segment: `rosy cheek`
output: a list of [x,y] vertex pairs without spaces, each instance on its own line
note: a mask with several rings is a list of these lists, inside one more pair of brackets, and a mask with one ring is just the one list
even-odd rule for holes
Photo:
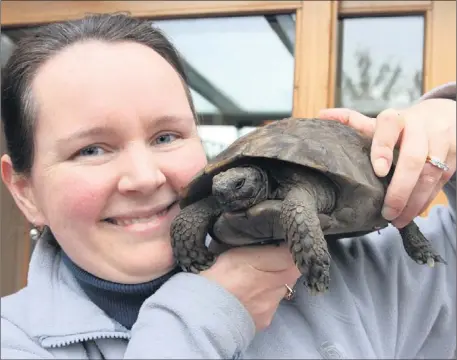
[[162,170],[170,181],[174,189],[178,191],[189,183],[193,176],[195,175],[206,165],[207,161],[203,148],[199,142],[195,141],[196,142],[181,149],[173,154],[173,159],[169,158],[163,165]]
[[107,200],[107,186],[102,183],[98,183],[93,179],[87,179],[81,176],[70,176],[60,180],[58,183],[54,183],[54,187],[55,191],[48,196],[56,196],[54,201],[49,202],[54,205],[52,209],[49,209],[53,214],[54,219],[62,218],[63,216],[67,219],[71,219],[76,222],[97,221],[103,215],[102,212]]

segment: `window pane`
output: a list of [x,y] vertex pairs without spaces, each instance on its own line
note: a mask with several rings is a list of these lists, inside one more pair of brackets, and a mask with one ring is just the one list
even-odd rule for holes
[[[219,106],[222,113],[229,113],[250,112],[272,114],[279,113],[286,114],[291,111],[292,102],[294,59],[272,28],[271,23],[263,16],[238,17],[166,20],[154,22],[173,42],[191,68],[202,76],[219,91],[228,102]],[[294,33],[295,25],[290,15],[284,15],[290,18],[288,32]],[[197,92],[201,85],[197,83],[199,79],[195,78],[192,86]],[[205,97],[211,97],[210,94],[201,94]],[[282,15],[271,18],[285,17]]]
[[194,99],[201,123],[199,130],[209,157],[214,156],[240,136],[250,131],[267,120],[275,120],[290,116],[292,112],[293,90],[295,30],[295,20],[292,15],[283,14],[279,15],[227,17],[188,19],[178,19],[154,21],[153,24],[163,30],[177,48],[184,60]]
[[355,109],[363,113],[374,116],[383,110],[390,107],[399,108],[407,106],[416,100],[422,94],[423,72],[424,26],[424,18],[420,16],[398,16],[396,17],[382,17],[348,18],[340,20],[340,33],[342,37],[340,44],[340,53],[338,77],[338,85],[336,91],[336,105]]
[[234,126],[224,125],[199,125],[199,134],[202,139],[205,150],[208,158],[212,158],[228,146],[239,137],[244,135],[257,128],[256,127],[246,126],[239,128]]

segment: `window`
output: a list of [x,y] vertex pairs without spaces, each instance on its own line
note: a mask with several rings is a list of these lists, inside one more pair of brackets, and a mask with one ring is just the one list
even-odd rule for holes
[[192,94],[200,120],[199,129],[209,158],[218,153],[240,136],[250,131],[267,120],[276,120],[291,116],[293,103],[294,52],[295,36],[295,16],[286,14],[279,15],[226,17],[166,20],[154,21],[153,24],[163,30],[177,48],[184,60],[186,71],[188,75]]
[[399,108],[408,106],[422,94],[423,82],[424,21],[423,16],[397,16],[391,17],[344,18],[340,20],[340,49],[338,63],[338,83],[336,91],[336,106],[352,108],[370,116],[375,116],[381,111],[390,107]]

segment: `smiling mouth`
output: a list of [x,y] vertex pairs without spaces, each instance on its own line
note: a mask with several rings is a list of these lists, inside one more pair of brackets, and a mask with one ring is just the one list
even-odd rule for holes
[[167,208],[159,212],[147,217],[132,218],[128,219],[107,218],[102,220],[102,221],[113,225],[124,226],[129,226],[135,224],[143,224],[153,222],[167,215],[170,210],[178,201],[174,201],[176,202],[171,203]]

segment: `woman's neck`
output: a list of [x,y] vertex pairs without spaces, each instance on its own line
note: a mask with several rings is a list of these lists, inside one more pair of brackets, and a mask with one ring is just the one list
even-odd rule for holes
[[181,271],[177,266],[166,274],[158,278],[145,283],[137,284],[123,284],[104,280],[89,273],[77,265],[62,251],[63,261],[70,270],[83,290],[93,303],[103,310],[106,314],[130,330],[137,319],[140,308],[144,301],[158,290],[162,284],[175,274]]

